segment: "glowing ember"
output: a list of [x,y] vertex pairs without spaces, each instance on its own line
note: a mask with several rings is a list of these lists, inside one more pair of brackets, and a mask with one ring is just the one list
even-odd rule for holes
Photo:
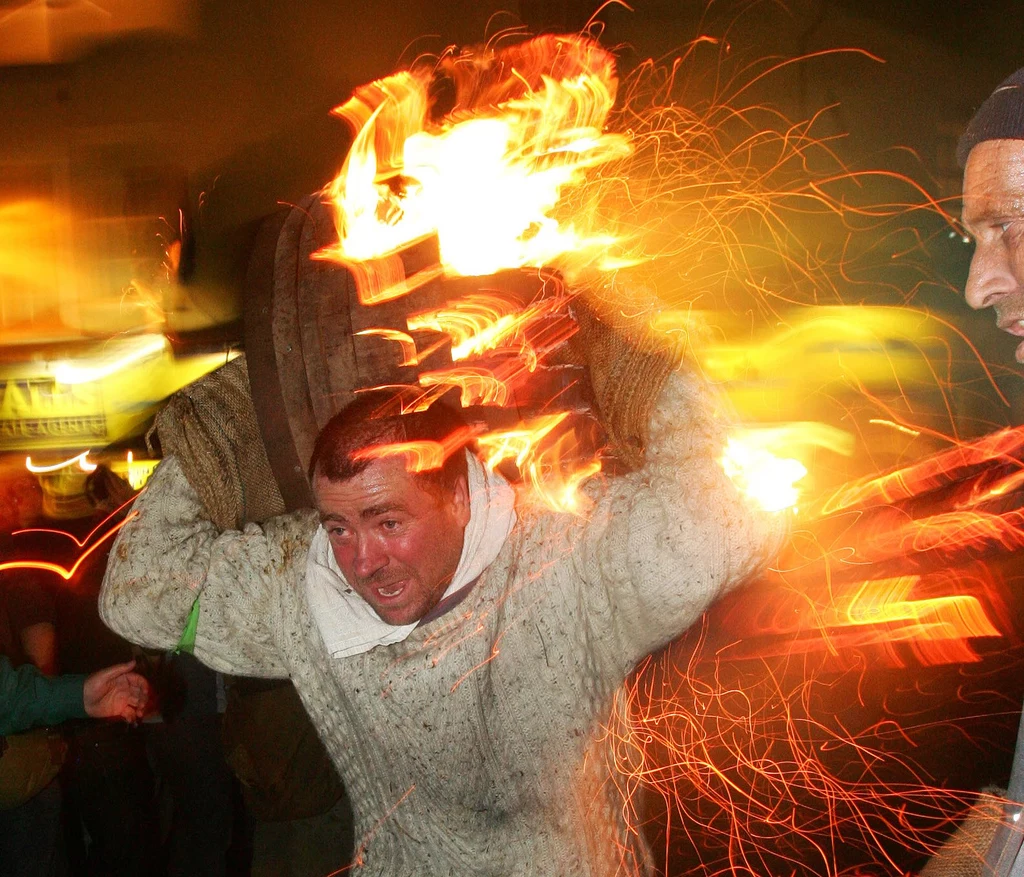
[[[439,122],[429,118],[432,71],[404,71],[359,89],[348,102],[334,111],[353,126],[356,136],[341,172],[327,191],[335,208],[339,243],[321,255],[347,263],[379,259],[432,235],[437,237],[441,264],[448,275],[479,276],[510,268],[555,266],[570,276],[587,264],[601,267],[617,237],[575,204],[566,209],[574,189],[584,182],[587,171],[630,154],[627,138],[603,131],[615,99],[617,84],[612,55],[584,38],[544,37],[510,50],[459,55],[441,67],[455,81],[456,107]],[[385,300],[393,283],[377,283],[374,300]],[[415,287],[409,281],[397,294]]]
[[741,490],[757,502],[760,507],[767,511],[778,511],[795,507],[799,497],[799,491],[795,484],[808,474],[806,467],[796,459],[781,458],[765,448],[735,436],[728,439],[725,450],[720,462],[726,473]]

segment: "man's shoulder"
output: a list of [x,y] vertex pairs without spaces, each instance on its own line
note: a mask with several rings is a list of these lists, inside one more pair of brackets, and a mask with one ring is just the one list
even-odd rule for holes
[[260,525],[269,541],[280,553],[279,562],[287,566],[300,564],[304,567],[307,555],[315,535],[319,527],[318,513],[312,509],[302,509],[272,518]]

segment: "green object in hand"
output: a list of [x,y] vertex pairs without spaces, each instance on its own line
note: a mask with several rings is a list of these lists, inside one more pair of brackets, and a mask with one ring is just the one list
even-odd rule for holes
[[177,655],[183,652],[190,654],[194,653],[195,643],[200,611],[200,598],[198,595],[193,603],[186,621],[182,634],[174,651]]

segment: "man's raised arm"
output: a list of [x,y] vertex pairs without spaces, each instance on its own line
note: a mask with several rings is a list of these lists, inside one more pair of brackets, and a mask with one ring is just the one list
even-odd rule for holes
[[763,513],[735,487],[720,465],[727,431],[732,424],[729,410],[700,376],[682,371],[669,375],[653,412],[643,468],[626,476],[610,480],[607,493],[597,502],[576,553],[578,568],[593,601],[606,603],[611,636],[601,637],[610,661],[622,663],[626,671],[644,656],[674,638],[695,622],[712,601],[758,572],[775,556],[786,531],[786,513]]
[[282,516],[259,526],[250,523],[244,530],[220,532],[206,517],[201,503],[173,455],[162,462],[134,506],[111,551],[100,599],[100,614],[105,623],[127,639],[147,647],[165,649],[177,646],[189,620],[197,621],[194,652],[199,659],[216,670],[239,675],[282,677],[289,675],[276,644],[283,615],[281,592],[294,594],[298,578],[303,574],[309,541],[315,529],[314,514],[305,512]]

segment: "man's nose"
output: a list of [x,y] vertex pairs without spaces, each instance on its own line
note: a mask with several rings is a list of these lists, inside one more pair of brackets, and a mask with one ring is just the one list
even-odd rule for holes
[[354,560],[354,571],[359,578],[367,578],[386,566],[388,562],[388,557],[380,541],[371,535],[359,535]]
[[1020,285],[1014,273],[1009,251],[1003,242],[994,243],[977,244],[970,265],[969,274],[965,289],[965,300],[973,309],[983,309],[994,305],[1003,298],[1020,290]]

